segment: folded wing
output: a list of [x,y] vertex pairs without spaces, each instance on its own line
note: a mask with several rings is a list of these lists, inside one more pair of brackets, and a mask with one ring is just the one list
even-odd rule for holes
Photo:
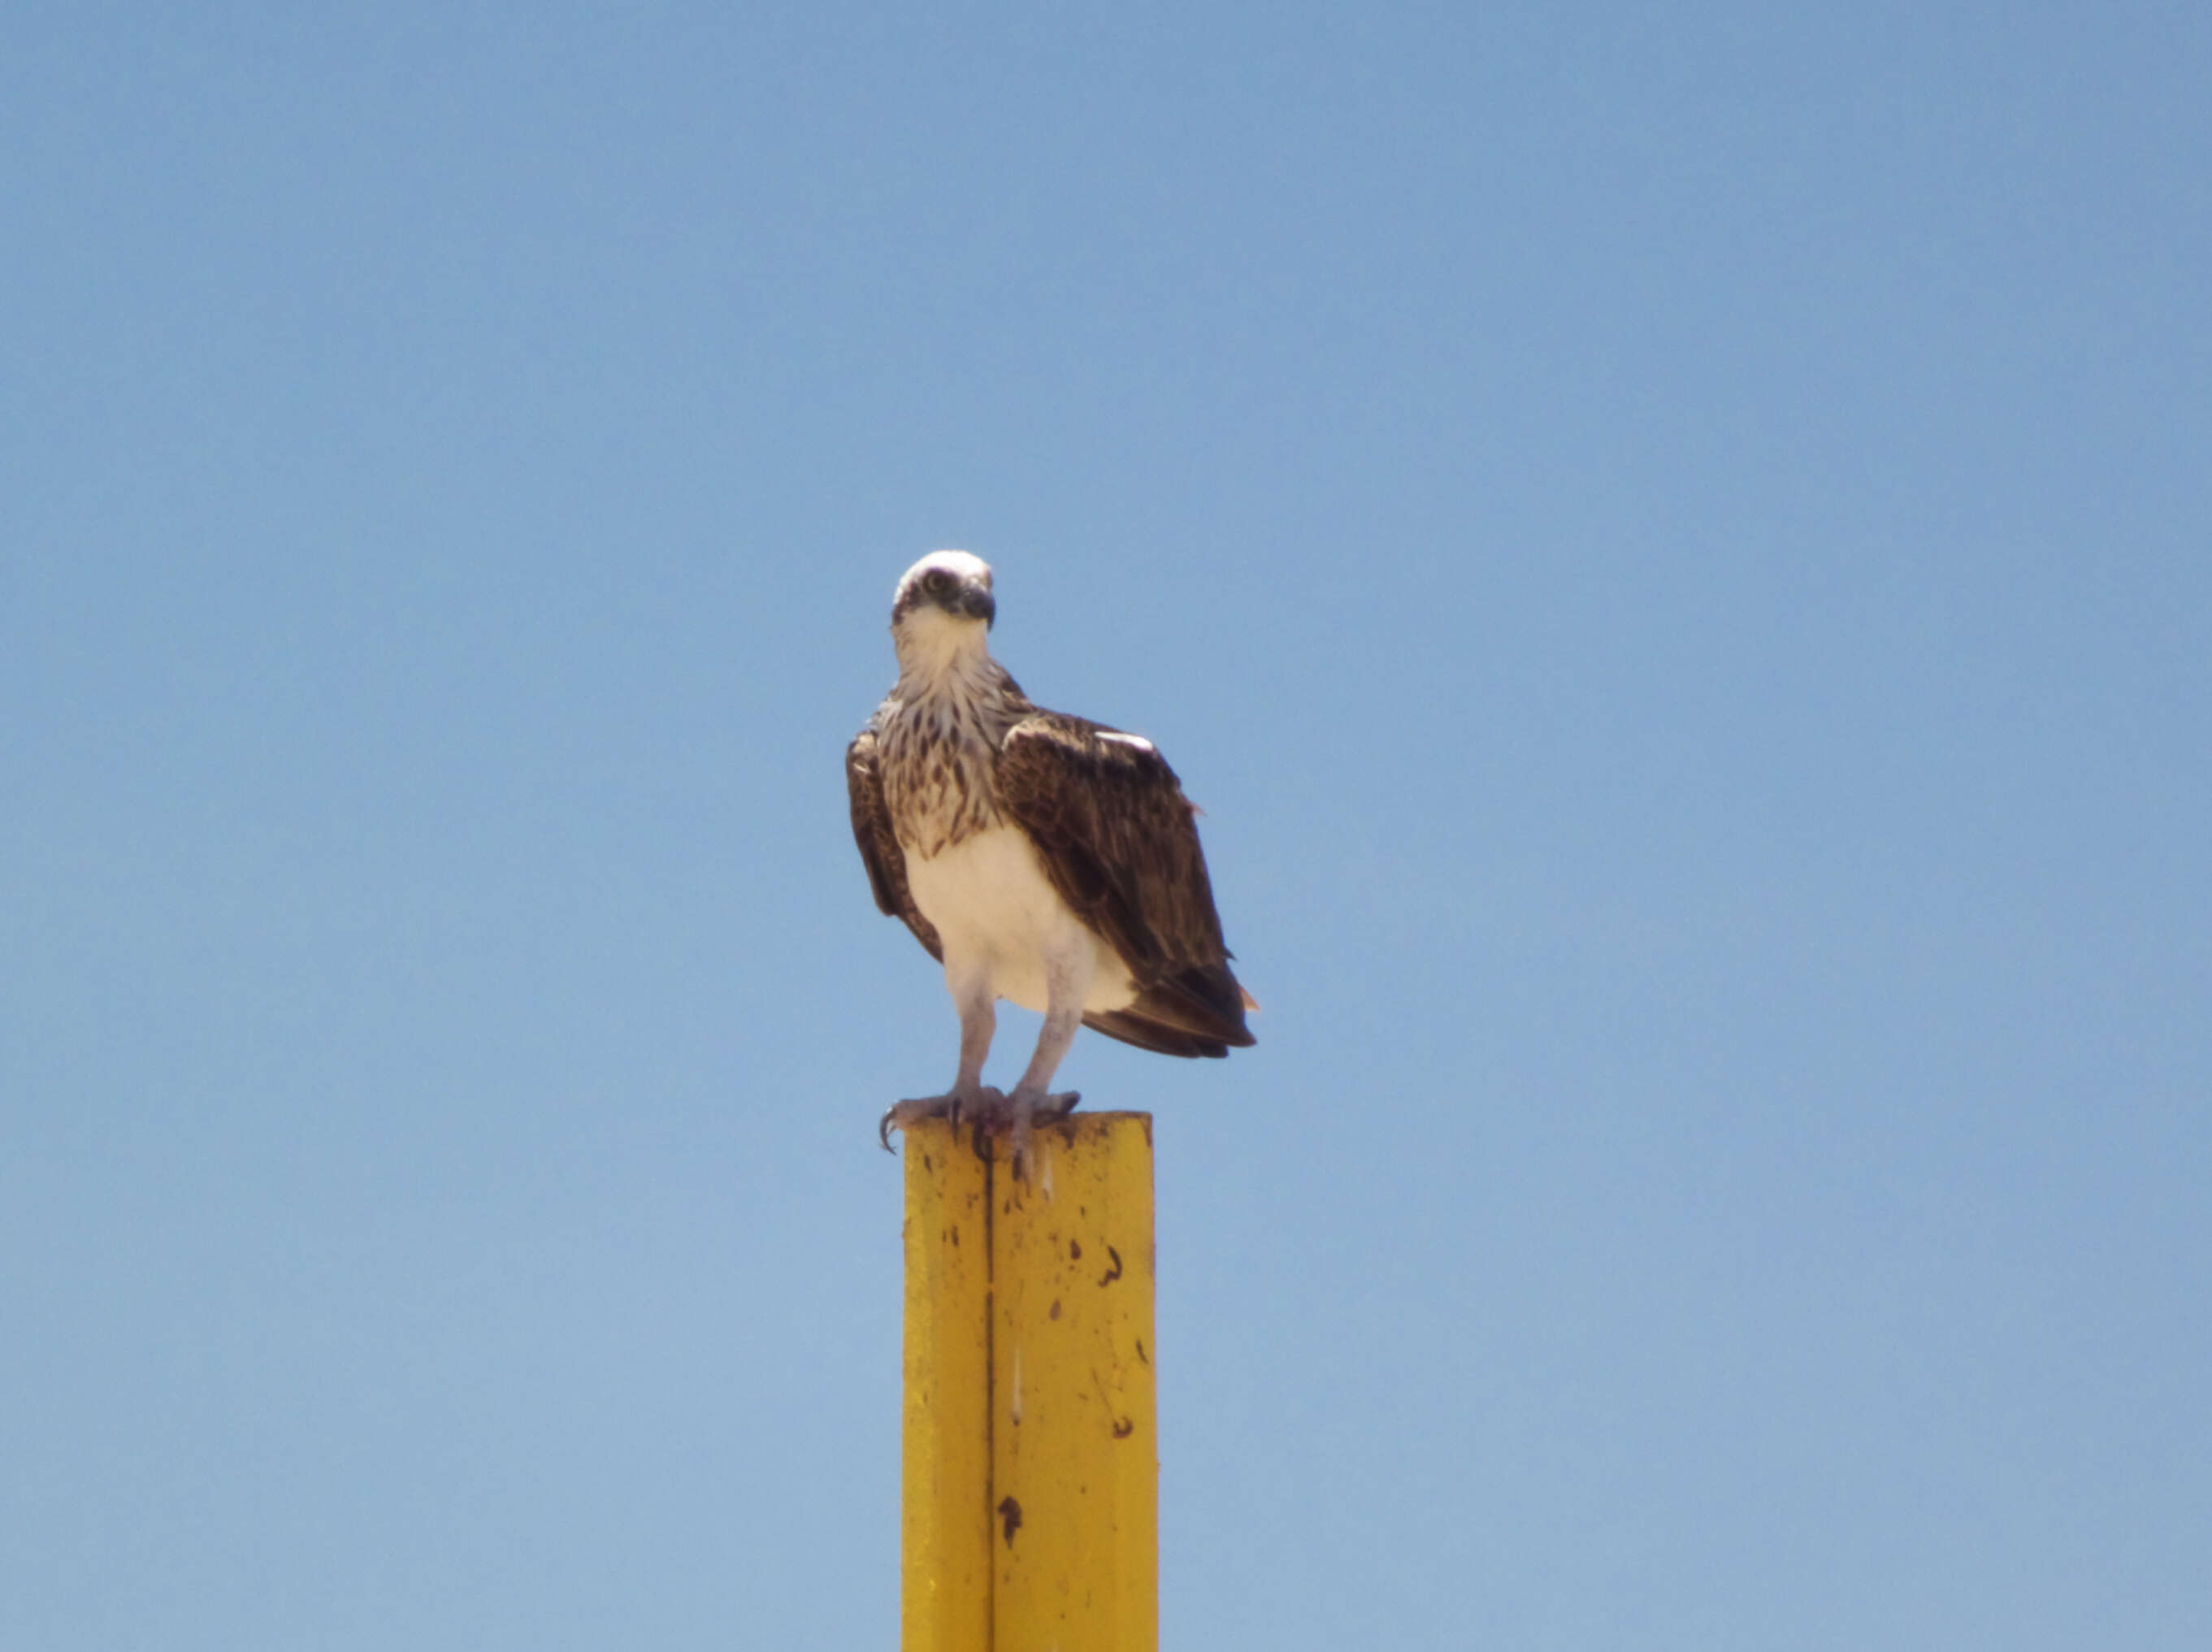
[[1119,953],[1139,989],[1136,1002],[1122,1010],[1085,1016],[1085,1025],[1125,1042],[1166,1054],[1217,1057],[1255,1042],[1244,1022],[1249,1000],[1231,972],[1191,806],[1171,768],[1148,742],[1066,714],[1040,711],[1017,723],[1004,739],[996,776],[1001,807],[1034,840],[1048,877],[1063,900]]
[[942,944],[936,930],[920,910],[912,896],[906,874],[904,855],[896,837],[879,773],[876,726],[872,720],[848,746],[847,766],[853,830],[880,911],[901,918],[933,958],[943,962]]

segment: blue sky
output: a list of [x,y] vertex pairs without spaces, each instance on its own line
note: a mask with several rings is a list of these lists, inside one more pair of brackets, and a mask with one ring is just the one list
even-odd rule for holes
[[[49,1649],[884,1646],[895,1636],[899,1175],[872,1136],[881,1107],[949,1078],[956,1026],[934,968],[872,904],[845,823],[841,749],[889,683],[891,585],[927,549],[963,545],[998,568],[997,652],[1037,699],[1153,736],[1194,796],[1261,1043],[1226,1063],[1176,1064],[1086,1036],[1062,1071],[1091,1101],[1158,1115],[1164,1643],[1175,1647],[2201,1648],[2212,1635],[2212,27],[2200,7],[527,8],[27,5],[9,14],[0,98],[0,1643]],[[1035,1020],[1007,1013],[994,1077],[1015,1072]]]

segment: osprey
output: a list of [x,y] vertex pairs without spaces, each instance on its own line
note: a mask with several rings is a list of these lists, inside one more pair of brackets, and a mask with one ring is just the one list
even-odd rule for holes
[[[1232,975],[1193,816],[1173,771],[1148,739],[1035,706],[986,649],[995,609],[990,567],[968,553],[942,550],[914,564],[897,585],[890,622],[900,677],[846,754],[853,828],[878,908],[902,920],[943,969],[962,1023],[957,1073],[948,1093],[897,1102],[882,1118],[881,1138],[919,1118],[975,1116],[1011,1130],[1015,1163],[1025,1163],[1031,1117],[1062,1115],[1079,1098],[1047,1090],[1080,1023],[1146,1050],[1186,1057],[1224,1057],[1230,1047],[1254,1044],[1243,1012],[1257,1006]],[[1002,998],[1045,1016],[1035,1054],[1009,1097],[980,1082]]]

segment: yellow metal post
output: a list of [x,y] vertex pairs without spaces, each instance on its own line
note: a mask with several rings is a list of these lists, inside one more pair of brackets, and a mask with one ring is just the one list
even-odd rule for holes
[[965,1133],[933,1121],[904,1131],[906,1205],[903,1357],[902,1646],[904,1652],[991,1652],[990,1481],[990,1166],[972,1152]]
[[1079,1114],[1035,1133],[1035,1168],[1026,1181],[1002,1173],[994,1180],[993,1481],[995,1652],[1054,1647],[1062,1652],[1147,1652],[1157,1644],[1157,1442],[1153,1370],[1154,1263],[1151,1119],[1143,1114]]
[[1153,1368],[1153,1230],[1151,1119],[1143,1114],[1080,1114],[1035,1132],[1035,1163],[1026,1181],[976,1157],[969,1133],[927,1123],[907,1133],[906,1352],[902,1612],[904,1652],[1152,1652],[1157,1645],[1157,1445]]

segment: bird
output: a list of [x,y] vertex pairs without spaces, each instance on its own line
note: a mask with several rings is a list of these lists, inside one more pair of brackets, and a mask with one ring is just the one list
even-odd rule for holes
[[[1232,972],[1194,818],[1175,773],[1149,738],[1034,704],[987,647],[996,612],[993,570],[979,556],[948,549],[921,557],[897,582],[890,622],[899,677],[847,750],[852,827],[878,908],[901,920],[941,967],[961,1024],[957,1076],[945,1093],[897,1102],[881,1116],[879,1140],[925,1118],[964,1119],[1007,1136],[1017,1175],[1027,1165],[1033,1120],[1063,1117],[1080,1098],[1049,1088],[1079,1024],[1148,1051],[1188,1058],[1218,1058],[1255,1043],[1245,1013],[1259,1007]],[[1009,1096],[981,1084],[1001,999],[1044,1016],[1032,1058]]]

